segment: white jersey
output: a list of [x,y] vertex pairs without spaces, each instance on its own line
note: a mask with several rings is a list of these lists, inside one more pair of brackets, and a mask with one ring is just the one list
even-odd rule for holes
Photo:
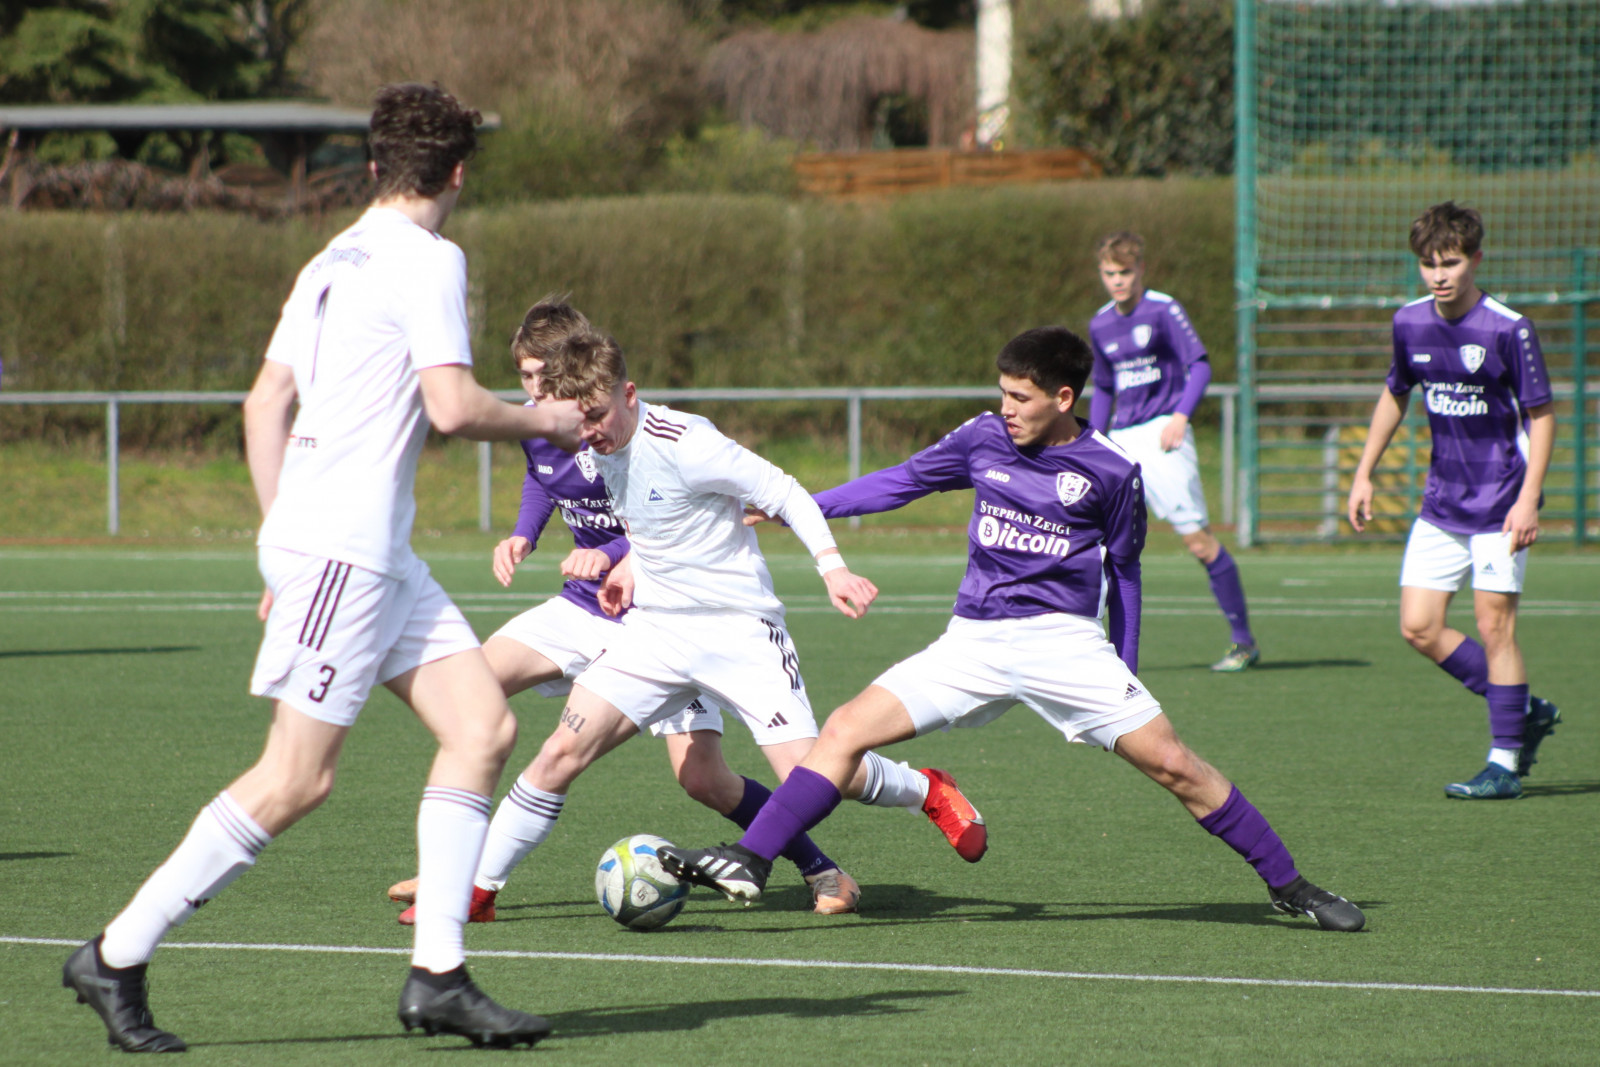
[[425,367],[472,363],[467,325],[465,258],[459,247],[391,209],[372,208],[303,268],[285,305],[265,358],[292,366],[300,405],[291,433],[275,499],[261,528],[257,544],[333,559],[396,578],[405,576],[414,557],[410,546],[416,465],[428,428],[417,371]]
[[753,528],[743,525],[743,505],[747,503],[786,520],[813,555],[836,545],[826,521],[810,496],[790,475],[724,436],[705,418],[640,401],[638,426],[627,445],[608,456],[594,454],[617,514],[627,529],[635,578],[634,606],[649,611],[737,611],[775,617],[783,614]]

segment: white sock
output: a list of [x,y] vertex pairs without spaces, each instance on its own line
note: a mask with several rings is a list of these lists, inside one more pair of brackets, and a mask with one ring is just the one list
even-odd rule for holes
[[146,963],[169,930],[182,924],[254,863],[256,857],[272,838],[224,791],[199,813],[183,840],[166,861],[152,874],[121,913],[106,928],[100,951],[108,966],[120,968]]
[[1515,773],[1521,749],[1513,749],[1491,748],[1488,758],[1488,762]]
[[499,806],[490,825],[474,884],[480,888],[497,891],[503,887],[513,869],[534,849],[548,838],[564,806],[565,795],[546,792],[530,786],[519,776]]
[[453,970],[464,963],[463,932],[470,904],[472,873],[476,870],[487,831],[491,798],[461,788],[427,787],[417,818],[418,870],[412,965],[437,973]]
[[887,807],[920,808],[927,797],[929,781],[921,772],[910,768],[906,762],[893,763],[872,750],[864,756],[863,764],[867,770],[866,785],[859,800],[864,804]]

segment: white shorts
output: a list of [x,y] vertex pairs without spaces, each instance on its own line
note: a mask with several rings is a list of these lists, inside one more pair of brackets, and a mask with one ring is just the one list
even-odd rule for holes
[[1510,552],[1511,534],[1496,532],[1468,535],[1445,531],[1420,518],[1415,521],[1408,539],[1399,582],[1402,586],[1454,592],[1460,590],[1470,570],[1473,589],[1518,595],[1523,589],[1528,551],[1526,547],[1514,553]]
[[1180,535],[1194,533],[1208,526],[1208,514],[1201,482],[1193,427],[1188,425],[1182,445],[1170,452],[1162,450],[1160,443],[1161,432],[1172,419],[1172,415],[1162,415],[1143,423],[1110,431],[1109,437],[1142,466],[1147,510],[1153,518],[1169,522]]
[[[563,671],[563,678],[535,685],[532,690],[546,697],[564,696],[570,692],[573,679],[587,669],[593,659],[608,648],[622,633],[622,622],[595,615],[563,597],[555,597],[508,620],[492,637],[505,637],[539,653]],[[675,706],[681,710],[674,716],[651,724],[650,731],[657,736],[701,730],[724,731],[721,710],[716,703],[697,694],[686,702],[678,702]]]
[[422,665],[480,645],[468,622],[419,559],[403,579],[392,578],[336,561],[266,546],[259,550],[259,569],[274,598],[251,681],[251,693],[284,702],[310,717],[338,726],[353,725],[372,688]]
[[799,670],[796,651],[781,621],[735,612],[691,613],[655,613],[635,609],[625,615],[621,638],[595,659],[575,682],[612,704],[642,729],[671,715],[701,693],[741,718],[761,747],[818,736],[818,729]]
[[988,620],[953,618],[945,634],[926,649],[893,666],[873,682],[894,694],[906,706],[919,736],[932,730],[985,725],[1017,703],[1026,704],[1071,741],[1092,743],[1111,751],[1119,738],[1161,715],[1161,706],[1118,657],[1097,621],[1073,615],[1056,613],[1014,619]]

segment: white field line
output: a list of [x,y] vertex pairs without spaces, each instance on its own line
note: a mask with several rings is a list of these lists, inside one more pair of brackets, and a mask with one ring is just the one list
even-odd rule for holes
[[[36,561],[79,560],[133,562],[255,562],[258,556],[253,548],[198,550],[160,550],[101,548],[0,548],[0,561]],[[1403,546],[1397,543],[1390,552],[1363,552],[1340,555],[1313,553],[1264,557],[1242,554],[1249,572],[1277,573],[1289,568],[1293,577],[1349,577],[1353,574],[1398,573]],[[964,568],[968,560],[964,552],[910,556],[868,551],[852,551],[848,558],[864,571],[868,566],[929,568],[934,567]],[[1534,564],[1538,567],[1600,567],[1600,554],[1538,547]],[[1191,571],[1197,568],[1192,558],[1184,552],[1149,552],[1142,557],[1143,567]],[[423,549],[417,554],[426,561],[488,563],[490,552],[433,552]],[[774,552],[765,556],[770,567],[811,571],[815,564],[803,554]],[[554,551],[547,557],[533,556],[519,564],[520,571],[553,571],[559,566],[560,558]]]
[[[199,591],[0,591],[0,613],[94,613],[115,612],[254,611],[260,596],[254,592]],[[1258,596],[1250,598],[1252,614],[1271,617],[1362,617],[1394,615],[1398,607],[1398,597]],[[542,603],[551,593],[461,593],[454,598],[464,612],[508,614]],[[952,593],[887,595],[879,598],[871,610],[879,614],[948,615],[953,601]],[[1212,597],[1201,595],[1157,595],[1144,598],[1145,615],[1209,618],[1216,610]],[[1600,600],[1523,599],[1518,613],[1531,617],[1600,617]],[[823,596],[810,594],[787,597],[787,609],[794,614],[831,614],[834,610]]]
[[[1395,992],[1428,992],[1488,995],[1545,996],[1577,998],[1600,998],[1600,990],[1470,986],[1419,983],[1363,982],[1186,975],[1131,974],[899,963],[785,959],[732,958],[631,954],[516,951],[468,951],[468,957],[540,960],[563,960],[608,963],[655,963],[681,966],[789,968],[793,969],[874,971],[913,974],[962,975],[1073,980],[1220,985]],[[281,944],[164,942],[164,949],[410,956],[411,949],[381,947]],[[0,936],[0,943],[76,947],[80,940]]]

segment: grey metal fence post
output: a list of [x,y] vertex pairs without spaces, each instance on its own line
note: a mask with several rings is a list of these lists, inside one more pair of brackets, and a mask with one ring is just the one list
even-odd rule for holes
[[481,441],[478,445],[479,517],[479,528],[481,532],[489,532],[491,528],[491,465],[492,461],[491,442]]
[[108,532],[113,535],[118,534],[120,525],[119,488],[119,408],[117,399],[113,396],[107,401],[106,426],[108,474]]
[[1335,423],[1329,425],[1323,435],[1322,462],[1322,486],[1323,490],[1322,507],[1323,516],[1319,530],[1319,538],[1331,542],[1338,535],[1341,500],[1339,494],[1339,446],[1340,426]]

